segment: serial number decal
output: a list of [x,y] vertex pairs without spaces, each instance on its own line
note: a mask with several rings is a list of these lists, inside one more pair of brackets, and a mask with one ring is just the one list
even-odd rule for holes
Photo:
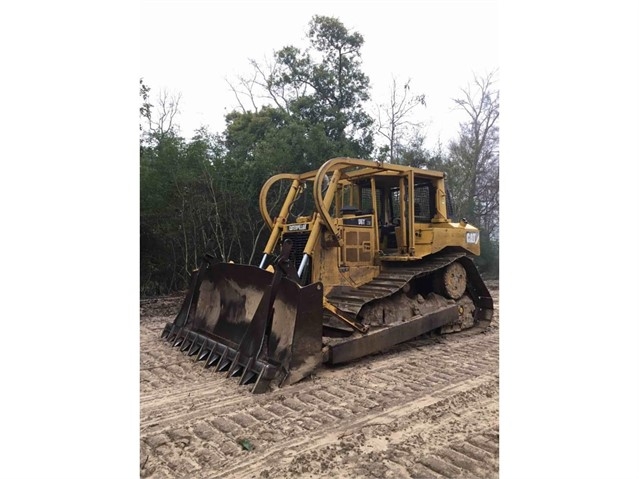
[[466,242],[470,244],[475,244],[479,243],[479,233],[477,232],[467,232],[466,235]]
[[306,231],[308,228],[308,223],[303,223],[301,224],[293,224],[287,225],[287,231],[291,232],[294,231]]

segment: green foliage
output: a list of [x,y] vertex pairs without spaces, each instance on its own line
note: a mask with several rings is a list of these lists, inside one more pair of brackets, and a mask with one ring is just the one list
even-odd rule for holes
[[397,163],[403,165],[434,170],[441,171],[445,164],[445,157],[440,145],[437,150],[431,151],[423,145],[425,139],[422,134],[415,132],[411,138],[404,144],[398,144],[396,153]]
[[480,232],[481,251],[481,255],[474,260],[478,268],[484,277],[490,279],[495,279],[499,278],[499,239],[491,239],[487,233],[483,231]]
[[[335,156],[367,157],[373,151],[373,120],[364,110],[363,105],[369,98],[369,80],[361,68],[360,50],[364,41],[362,36],[356,32],[351,33],[336,17],[314,16],[309,25],[308,37],[310,45],[303,51],[296,47],[287,46],[275,53],[275,68],[267,81],[271,95],[275,91],[279,92],[275,99],[290,115],[307,128],[322,127],[326,140],[330,142]],[[316,132],[313,139],[323,141]]]

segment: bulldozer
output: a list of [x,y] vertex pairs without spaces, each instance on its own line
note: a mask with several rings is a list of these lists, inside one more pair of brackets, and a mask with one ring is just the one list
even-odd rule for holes
[[167,323],[160,337],[210,368],[239,379],[240,384],[249,385],[251,392],[261,393],[298,382],[321,366],[345,363],[427,334],[449,333],[476,326],[487,327],[492,319],[493,300],[472,258],[480,254],[480,231],[464,219],[454,223],[451,202],[443,172],[375,161],[341,157],[328,160],[318,169],[301,174],[283,173],[268,178],[260,191],[259,208],[270,235],[257,266],[220,261],[208,253],[191,276],[189,288],[174,322]]

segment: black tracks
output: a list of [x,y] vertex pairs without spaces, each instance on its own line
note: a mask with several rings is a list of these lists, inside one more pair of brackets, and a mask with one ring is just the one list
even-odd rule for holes
[[327,296],[328,301],[343,311],[357,315],[366,303],[387,297],[400,290],[410,281],[433,273],[458,260],[464,265],[468,275],[468,290],[480,314],[479,319],[490,319],[493,307],[492,299],[471,258],[465,252],[446,252],[432,255],[417,261],[405,262],[382,262],[382,272],[377,278],[357,288],[345,286],[334,287]]

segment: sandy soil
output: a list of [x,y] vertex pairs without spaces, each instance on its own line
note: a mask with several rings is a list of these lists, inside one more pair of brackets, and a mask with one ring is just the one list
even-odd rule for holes
[[141,389],[140,476],[146,478],[292,478],[303,477],[368,478],[497,478],[499,469],[499,345],[498,282],[488,282],[496,306],[494,322],[485,332],[474,329],[442,336],[415,340],[341,367],[323,367],[301,382],[264,395],[254,395],[236,382],[210,370],[158,338],[166,321],[172,321],[180,305],[181,296],[141,301]]

